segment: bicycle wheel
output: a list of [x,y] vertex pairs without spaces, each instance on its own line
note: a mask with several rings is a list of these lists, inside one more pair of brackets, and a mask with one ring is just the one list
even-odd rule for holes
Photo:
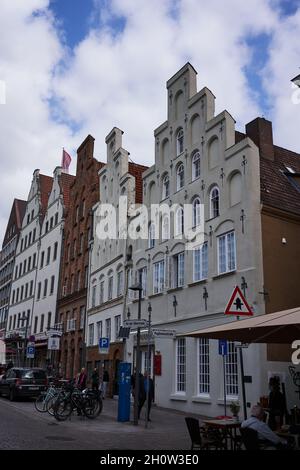
[[56,402],[59,396],[55,395],[51,397],[50,398],[47,402],[47,412],[52,416],[54,416],[54,407]]
[[42,413],[47,412],[47,394],[45,393],[41,393],[37,398],[35,402],[35,407],[37,411]]
[[103,405],[102,400],[100,397],[92,396],[86,396],[84,400],[83,407],[83,411],[86,417],[90,419],[93,419],[97,417],[101,413]]
[[55,401],[55,402],[52,406],[54,417],[59,421],[63,421],[65,420],[71,415],[73,408],[71,401],[67,399],[59,399]]

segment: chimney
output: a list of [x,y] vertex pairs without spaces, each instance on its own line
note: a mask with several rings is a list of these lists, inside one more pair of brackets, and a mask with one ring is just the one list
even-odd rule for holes
[[251,138],[258,147],[260,152],[260,156],[269,160],[274,161],[274,150],[273,141],[272,122],[267,120],[264,118],[260,118],[258,117],[246,125],[246,132],[247,136]]

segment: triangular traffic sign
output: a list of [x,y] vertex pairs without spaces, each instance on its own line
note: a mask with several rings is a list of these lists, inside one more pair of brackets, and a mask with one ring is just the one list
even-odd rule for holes
[[236,286],[231,296],[224,313],[227,315],[248,316],[252,316],[253,312],[250,307],[240,289],[238,286]]

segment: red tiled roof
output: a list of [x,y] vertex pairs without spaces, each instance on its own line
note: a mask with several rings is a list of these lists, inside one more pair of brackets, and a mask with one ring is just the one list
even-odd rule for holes
[[52,188],[53,182],[53,178],[49,176],[41,174],[39,174],[39,181],[41,196],[42,211],[43,215],[44,215],[47,209],[48,201]]
[[300,154],[288,150],[274,145],[274,151],[275,157],[274,161],[263,158],[260,159],[261,199],[264,204],[286,211],[300,215],[300,187],[293,183],[293,173],[290,173],[287,167],[289,167],[297,173],[300,173]]
[[136,183],[136,189],[135,202],[139,204],[143,202],[143,186],[142,173],[146,171],[149,168],[146,166],[137,164],[130,162],[129,163],[129,173],[133,176],[135,177]]

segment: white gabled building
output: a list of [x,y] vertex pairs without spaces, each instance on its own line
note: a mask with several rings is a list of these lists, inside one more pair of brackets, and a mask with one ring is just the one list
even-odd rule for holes
[[59,166],[54,170],[53,179],[53,183],[42,225],[40,237],[39,252],[33,310],[31,325],[31,334],[35,336],[36,355],[34,363],[41,367],[45,367],[48,359],[50,361],[50,352],[47,350],[48,342],[47,330],[59,327],[56,314],[59,283],[60,267],[65,214],[69,204],[69,190],[70,186],[74,180],[74,176],[64,173]]

